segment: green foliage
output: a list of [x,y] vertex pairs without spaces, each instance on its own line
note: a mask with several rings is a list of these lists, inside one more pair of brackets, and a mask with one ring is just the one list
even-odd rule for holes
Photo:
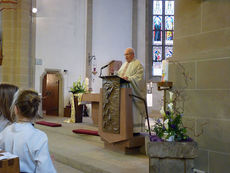
[[86,93],[86,85],[84,81],[81,82],[81,78],[80,78],[75,82],[73,82],[73,86],[70,88],[70,92],[72,92],[74,94],[82,93]]

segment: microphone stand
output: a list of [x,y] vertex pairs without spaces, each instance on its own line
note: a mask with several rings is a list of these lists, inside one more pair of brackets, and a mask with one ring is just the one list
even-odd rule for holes
[[108,66],[114,62],[114,60],[113,60],[106,65],[102,67],[101,66],[100,73],[99,77],[101,77],[102,73],[102,69],[106,68]]
[[149,136],[151,136],[151,131],[150,127],[149,118],[147,106],[146,100],[145,99],[135,95],[131,94],[129,94],[130,97],[134,97],[143,101],[144,105],[145,105],[146,117],[145,119],[147,119],[148,128]]
[[102,68],[100,69],[100,73],[99,77],[101,77],[102,73]]
[[99,77],[101,77],[102,73],[102,69],[106,68],[109,64],[106,65],[102,67],[101,66],[100,73]]

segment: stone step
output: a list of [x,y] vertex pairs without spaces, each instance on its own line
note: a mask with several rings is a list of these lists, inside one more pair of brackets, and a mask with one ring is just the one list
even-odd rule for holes
[[[148,157],[142,154],[134,155],[126,155],[112,151],[104,149],[104,144],[101,140],[99,136],[92,136],[88,135],[76,134],[72,133],[72,129],[83,128],[93,130],[97,130],[97,128],[89,124],[85,123],[80,123],[70,124],[62,123],[63,126],[55,128],[38,125],[36,123],[35,127],[44,131],[47,135],[49,139],[49,149],[55,160],[69,166],[81,171],[85,173],[129,173],[138,172],[147,173],[149,165],[148,161]],[[62,122],[62,120],[56,118],[56,121],[51,120],[54,122]]]
[[57,173],[85,173],[81,171],[76,169],[64,164],[57,161],[54,161],[54,165],[56,169]]

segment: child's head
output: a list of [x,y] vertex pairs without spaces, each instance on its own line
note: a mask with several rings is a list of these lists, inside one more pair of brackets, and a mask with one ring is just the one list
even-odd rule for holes
[[10,107],[13,101],[14,95],[17,92],[18,88],[17,86],[10,84],[0,84],[0,116],[4,116],[7,119],[12,122],[13,120],[10,114]]
[[24,117],[32,120],[38,116],[38,112],[40,100],[38,93],[32,90],[19,90],[15,95],[13,103],[11,108],[11,112],[14,112],[14,109],[16,106],[18,114],[17,112],[16,115],[19,114]]

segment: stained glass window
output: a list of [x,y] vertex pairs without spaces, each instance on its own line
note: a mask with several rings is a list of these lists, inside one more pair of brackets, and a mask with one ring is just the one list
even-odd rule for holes
[[165,1],[165,15],[174,15],[174,0],[172,1]]
[[153,44],[157,45],[161,45],[162,43],[162,16],[154,16],[153,19]]
[[173,47],[174,27],[174,0],[153,0],[153,15],[152,20],[153,18],[152,27],[152,31],[153,29],[152,36],[152,51],[153,49],[152,58],[152,75],[155,76],[161,76],[162,74],[162,60],[167,59],[167,58],[172,56],[173,52]]
[[172,47],[170,47],[166,46],[165,49],[165,54],[166,58],[171,57],[173,53],[173,51]]
[[165,29],[168,30],[173,30],[174,28],[174,17],[172,16],[166,16],[165,19]]
[[153,4],[153,14],[156,15],[162,15],[162,1],[154,1]]
[[162,47],[154,47],[153,50],[153,56],[154,62],[161,62],[162,60]]
[[172,45],[173,43],[173,31],[165,31],[165,44],[168,45]]

